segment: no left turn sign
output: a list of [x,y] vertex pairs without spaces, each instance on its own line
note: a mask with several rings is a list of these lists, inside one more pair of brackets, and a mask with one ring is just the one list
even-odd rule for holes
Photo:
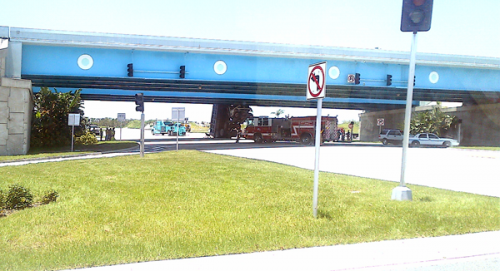
[[324,98],[326,91],[326,78],[325,74],[326,68],[326,62],[323,62],[315,64],[309,66],[306,97],[308,100],[313,99]]

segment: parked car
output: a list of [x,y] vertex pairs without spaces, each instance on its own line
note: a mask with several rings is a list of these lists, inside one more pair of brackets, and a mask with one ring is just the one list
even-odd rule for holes
[[429,133],[420,133],[410,137],[409,141],[410,146],[415,147],[425,146],[444,147],[446,148],[452,146],[458,146],[459,142],[456,140],[448,138],[441,138],[436,135],[437,134]]
[[397,129],[383,129],[379,135],[379,139],[384,145],[391,144],[398,144],[398,145],[402,144],[403,138],[403,132]]

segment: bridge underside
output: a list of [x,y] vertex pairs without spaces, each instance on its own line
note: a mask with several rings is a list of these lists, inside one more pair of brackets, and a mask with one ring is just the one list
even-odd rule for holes
[[[83,89],[82,98],[86,100],[117,101],[134,101],[134,94],[138,92],[145,92],[145,102],[193,103],[206,104],[220,104],[239,103],[247,105],[299,107],[316,107],[316,102],[305,100],[305,84],[256,83],[188,80],[169,80],[134,78],[84,77],[66,76],[22,75],[23,79],[31,80],[33,87],[50,87],[72,89]],[[358,86],[337,86],[327,85],[327,95],[323,102],[324,108],[348,109],[374,111],[404,108],[406,100],[406,88],[394,88]],[[413,100],[418,101],[462,102],[468,104],[500,102],[500,92],[441,90],[421,89],[415,88]]]

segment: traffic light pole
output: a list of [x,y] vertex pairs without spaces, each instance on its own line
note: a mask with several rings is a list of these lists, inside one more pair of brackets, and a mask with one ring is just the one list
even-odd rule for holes
[[140,148],[140,156],[143,157],[144,157],[144,128],[145,116],[143,112],[142,111],[141,118],[141,134],[140,141],[141,139]]
[[407,91],[407,95],[404,126],[403,145],[402,157],[401,170],[400,185],[394,189],[393,189],[391,198],[394,200],[412,200],[412,192],[408,187],[407,189],[405,181],[406,175],[406,164],[407,152],[409,145],[409,135],[411,116],[412,105],[413,95],[413,79],[415,74],[415,70],[417,37],[417,32],[414,32],[413,35],[411,48],[409,69]]

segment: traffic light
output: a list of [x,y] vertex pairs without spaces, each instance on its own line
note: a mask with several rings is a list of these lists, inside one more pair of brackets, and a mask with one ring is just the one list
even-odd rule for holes
[[128,74],[128,77],[133,77],[133,64],[131,63],[127,65],[128,69],[127,67]]
[[410,32],[429,31],[431,26],[432,10],[433,4],[433,0],[403,0],[403,2],[400,31],[405,32]]
[[359,73],[355,73],[355,82],[356,86],[358,84],[360,84],[360,74]]
[[387,86],[391,86],[392,84],[392,75],[387,75]]
[[135,104],[137,105],[136,107],[136,111],[144,112],[144,98],[143,93],[138,93],[136,94],[135,95]]
[[416,75],[415,77],[414,75],[413,86],[415,86],[416,79]]
[[181,66],[180,67],[180,72],[179,77],[181,78],[185,78],[185,66],[183,65]]

